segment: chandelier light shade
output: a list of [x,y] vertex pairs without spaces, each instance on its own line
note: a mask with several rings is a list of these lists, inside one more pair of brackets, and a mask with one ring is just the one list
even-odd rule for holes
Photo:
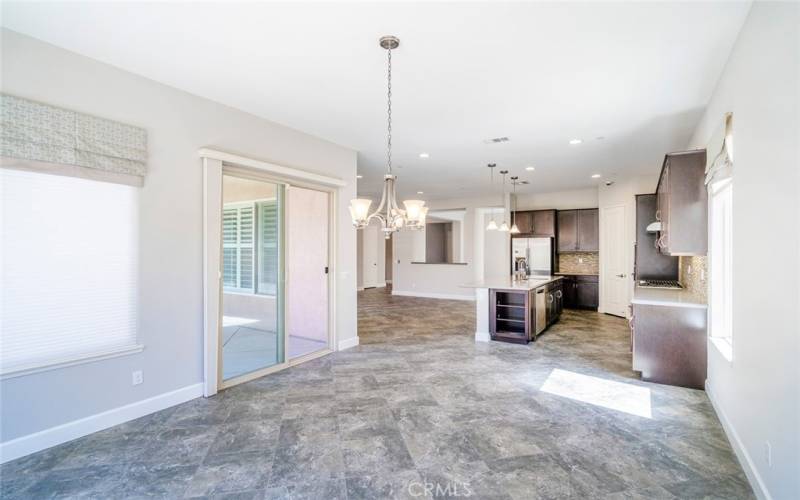
[[491,220],[487,226],[486,229],[489,230],[497,230],[498,228],[497,224],[496,224],[495,220]]
[[368,225],[372,219],[377,219],[381,224],[384,235],[388,239],[392,233],[405,227],[411,229],[418,230],[424,228],[428,208],[424,206],[425,202],[421,200],[407,200],[403,202],[405,210],[398,207],[395,184],[397,177],[392,174],[392,51],[398,47],[400,42],[398,38],[393,36],[383,36],[379,42],[380,46],[387,51],[388,68],[387,75],[387,173],[384,177],[384,184],[381,200],[375,211],[369,214],[371,200],[362,198],[350,200],[350,211],[353,225],[358,229],[362,229]]

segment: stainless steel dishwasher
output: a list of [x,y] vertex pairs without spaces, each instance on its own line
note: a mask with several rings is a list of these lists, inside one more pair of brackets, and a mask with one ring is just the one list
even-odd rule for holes
[[541,287],[535,290],[535,325],[533,338],[535,339],[547,326],[547,314],[546,287]]

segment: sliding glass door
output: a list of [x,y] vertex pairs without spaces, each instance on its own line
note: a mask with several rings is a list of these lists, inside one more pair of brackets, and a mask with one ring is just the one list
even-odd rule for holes
[[221,380],[224,384],[234,379],[256,373],[285,362],[284,329],[284,198],[285,186],[281,184],[223,173],[222,194],[222,282]]

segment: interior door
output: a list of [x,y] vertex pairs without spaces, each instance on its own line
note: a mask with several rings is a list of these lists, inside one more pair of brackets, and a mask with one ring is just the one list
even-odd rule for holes
[[378,268],[377,264],[378,254],[378,244],[380,236],[380,226],[378,222],[372,221],[363,231],[362,241],[363,247],[363,270],[363,286],[366,288],[376,287],[378,283]]
[[330,193],[296,186],[290,186],[287,190],[287,312],[286,329],[288,333],[287,342],[288,358],[292,359],[329,348],[328,320],[329,316],[329,225]]
[[601,252],[605,257],[601,278],[602,286],[602,296],[603,312],[619,316],[625,317],[629,300],[628,295],[630,280],[627,272],[625,217],[625,205],[602,208],[601,222],[602,228]]

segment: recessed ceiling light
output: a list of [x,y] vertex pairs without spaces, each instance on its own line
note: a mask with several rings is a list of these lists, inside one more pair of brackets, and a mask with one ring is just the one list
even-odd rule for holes
[[417,191],[417,194],[420,195],[424,194],[424,192],[422,191]]
[[525,170],[530,171],[534,171],[535,169],[535,167],[531,166],[529,166],[525,168]]
[[581,139],[577,139],[577,138],[575,139],[571,139],[569,142],[569,144],[574,145],[581,144],[583,141]]
[[362,179],[363,177],[363,175],[360,175],[360,174],[355,177],[358,179]]
[[595,178],[600,178],[601,176],[601,174],[594,174],[590,177],[597,179]]
[[426,159],[424,158],[429,158],[430,155],[427,153],[420,153],[419,156],[421,158]]

